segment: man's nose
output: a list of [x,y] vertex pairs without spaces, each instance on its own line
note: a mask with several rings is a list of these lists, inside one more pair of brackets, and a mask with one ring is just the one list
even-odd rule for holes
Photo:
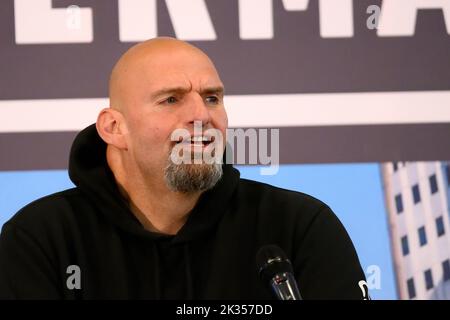
[[190,120],[189,123],[193,125],[195,121],[201,121],[204,127],[207,123],[208,125],[211,120],[210,111],[203,98],[200,94],[195,94],[192,98],[190,108],[188,108],[189,115],[188,115]]

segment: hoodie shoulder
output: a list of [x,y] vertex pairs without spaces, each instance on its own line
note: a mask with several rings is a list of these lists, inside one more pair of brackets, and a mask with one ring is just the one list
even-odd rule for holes
[[317,218],[324,212],[327,219],[334,219],[334,214],[327,204],[305,193],[283,189],[263,183],[241,179],[238,189],[236,201],[239,205],[242,214],[252,220],[261,236],[261,242],[276,243],[285,249],[289,250],[292,239],[297,239],[300,243]]
[[246,179],[241,179],[239,187],[241,193],[245,194],[245,196],[250,198],[251,201],[259,202],[274,208],[284,208],[288,207],[299,212],[313,212],[317,213],[329,206],[324,202],[310,195],[297,191],[289,190],[270,185],[268,184]]
[[320,200],[301,192],[291,191],[258,182],[242,179],[239,188],[239,202],[247,202],[246,213],[253,213],[259,244],[275,244],[283,249],[293,264],[294,272],[300,285],[300,292],[304,299],[367,299],[367,293],[362,292],[360,284],[365,281],[365,276],[360,264],[356,251],[350,238],[343,225],[329,206]]
[[80,200],[83,196],[77,187],[62,191],[48,195],[33,201],[22,208],[10,219],[5,224],[5,226],[14,226],[28,230],[35,230],[44,227],[45,229],[49,227],[61,225],[62,221],[69,218],[74,212],[73,207],[74,202],[80,202]]

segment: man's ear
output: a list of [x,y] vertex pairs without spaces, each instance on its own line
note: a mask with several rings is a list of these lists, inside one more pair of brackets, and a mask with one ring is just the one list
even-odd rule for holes
[[123,115],[118,111],[114,109],[110,108],[105,108],[101,110],[98,116],[96,124],[96,128],[100,136],[107,144],[112,145],[120,149],[128,149],[126,137],[127,130]]

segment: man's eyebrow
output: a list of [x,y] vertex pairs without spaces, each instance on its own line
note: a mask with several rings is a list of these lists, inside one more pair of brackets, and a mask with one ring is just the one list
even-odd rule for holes
[[[168,87],[160,89],[155,92],[151,95],[151,100],[155,100],[159,97],[166,95],[178,93],[176,94],[183,94],[188,92],[192,89],[190,87],[178,86],[175,87]],[[223,95],[224,93],[224,87],[222,86],[215,86],[211,87],[207,87],[203,89],[202,88],[201,94],[205,95],[206,94],[212,94]]]
[[202,94],[214,94],[223,95],[224,93],[224,87],[222,86],[217,86],[213,87],[207,87],[203,89],[202,90]]
[[151,99],[153,100],[158,98],[159,97],[167,94],[180,93],[185,93],[191,90],[190,89],[189,87],[177,86],[175,87],[169,87],[158,90],[151,95]]

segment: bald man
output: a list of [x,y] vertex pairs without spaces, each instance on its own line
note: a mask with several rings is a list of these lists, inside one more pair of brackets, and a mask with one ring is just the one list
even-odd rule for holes
[[[73,143],[69,165],[69,175],[76,187],[38,200],[26,206],[4,225],[0,238],[0,298],[93,299],[271,299],[275,296],[259,278],[254,256],[262,246],[272,244],[279,246],[291,262],[301,296],[305,299],[367,299],[367,286],[353,244],[341,223],[326,204],[306,194],[281,189],[240,178],[239,172],[230,165],[222,163],[227,125],[227,117],[223,102],[224,86],[213,64],[203,51],[187,43],[169,38],[157,38],[138,44],[127,51],[112,69],[109,86],[110,106],[101,111],[95,124],[80,132]],[[205,161],[208,151],[215,161]]]

